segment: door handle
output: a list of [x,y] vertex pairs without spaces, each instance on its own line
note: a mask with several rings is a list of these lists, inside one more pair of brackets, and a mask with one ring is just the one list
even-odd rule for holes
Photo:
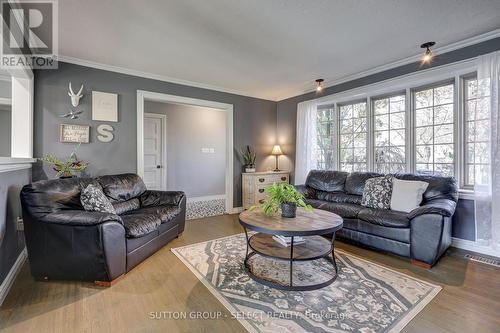
[[156,168],[159,169],[161,168],[161,165],[157,165]]

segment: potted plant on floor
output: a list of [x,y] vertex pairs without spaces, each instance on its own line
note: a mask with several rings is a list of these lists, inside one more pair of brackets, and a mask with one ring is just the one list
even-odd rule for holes
[[78,145],[69,156],[65,161],[58,158],[53,154],[48,154],[41,158],[39,160],[52,166],[53,170],[57,172],[55,177],[64,178],[70,178],[74,177],[76,172],[82,172],[86,170],[89,164],[78,159],[76,155],[76,150],[78,149],[79,145]]
[[245,172],[250,173],[252,173],[256,171],[255,160],[256,162],[256,154],[251,148],[248,144],[245,151],[240,151],[242,157],[244,162]]
[[313,212],[313,207],[305,203],[304,195],[296,190],[295,186],[285,183],[276,183],[264,189],[268,195],[261,207],[265,215],[272,215],[281,210],[282,217],[292,218],[296,216],[297,207],[304,207],[306,211]]

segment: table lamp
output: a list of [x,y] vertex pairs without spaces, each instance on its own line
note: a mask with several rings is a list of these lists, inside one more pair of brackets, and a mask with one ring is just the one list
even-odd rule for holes
[[274,172],[278,172],[280,171],[278,165],[278,161],[279,155],[283,155],[280,145],[274,145],[272,150],[271,155],[275,155],[276,159],[276,167],[274,171]]

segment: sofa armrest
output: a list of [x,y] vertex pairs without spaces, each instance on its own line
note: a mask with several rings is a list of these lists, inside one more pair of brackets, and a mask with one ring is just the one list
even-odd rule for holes
[[448,199],[437,199],[428,202],[425,204],[411,211],[408,216],[409,219],[413,219],[421,215],[428,214],[437,214],[442,216],[449,217],[453,216],[456,206],[456,202],[452,200]]
[[174,205],[180,205],[182,200],[185,198],[185,193],[181,191],[166,191],[148,190],[140,196],[141,207],[147,207],[163,205],[167,204]]
[[63,210],[49,214],[37,219],[29,214],[23,208],[23,216],[25,223],[25,236],[31,271],[34,277],[43,279],[66,280],[99,281],[111,281],[126,273],[126,259],[127,255],[125,230],[122,219],[115,214],[77,210]]
[[57,212],[51,213],[40,218],[40,221],[46,223],[66,225],[85,226],[92,226],[105,223],[106,222],[117,222],[123,225],[122,219],[118,215],[110,213],[100,212],[96,212],[80,210],[62,210]]
[[306,185],[297,185],[295,186],[297,190],[297,191],[303,194],[306,199],[314,199],[315,197],[315,191],[313,188],[309,187]]

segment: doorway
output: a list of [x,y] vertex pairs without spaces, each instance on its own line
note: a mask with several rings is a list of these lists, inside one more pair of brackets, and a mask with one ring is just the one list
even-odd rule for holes
[[[185,138],[176,142],[170,139],[170,135],[175,131],[174,117],[166,116],[164,129],[168,129],[166,123],[172,131],[168,131],[169,139],[162,129],[163,136],[160,140],[156,134],[157,130],[161,125],[159,120],[150,120],[147,116],[150,112],[144,107],[154,102],[154,104],[176,105],[184,107],[193,107],[208,108],[223,116],[224,127],[220,131],[224,140],[224,146],[214,150],[210,144],[201,144],[197,149],[197,153],[208,154],[204,157],[213,157],[214,152],[223,154],[224,160],[219,169],[223,170],[223,196],[210,195],[201,197],[187,193],[189,217],[189,207],[193,206],[193,210],[199,211],[201,207],[207,206],[205,210],[210,211],[209,204],[218,204],[223,213],[233,213],[233,130],[233,105],[229,104],[165,94],[138,90],[137,95],[137,173],[152,186],[163,185],[166,190],[183,190],[182,186],[177,186],[171,174],[167,175],[167,168],[172,174],[174,167],[169,169],[169,162],[176,162],[179,158],[172,157],[163,149],[164,154],[157,154],[157,147],[163,144],[166,148],[168,140],[169,147],[173,144],[182,144],[186,142]],[[204,174],[203,163],[197,163],[194,155],[190,167],[196,166],[197,170],[189,173],[193,175]],[[177,150],[176,154],[184,158],[191,158],[193,153],[183,152],[181,156]],[[161,164],[156,164],[158,160],[164,160]],[[166,174],[161,182],[162,173]],[[193,180],[190,185],[197,184]],[[155,133],[146,133],[151,131]]]
[[147,188],[153,190],[161,190],[165,191],[167,187],[167,116],[165,115],[154,113],[144,113],[144,174],[143,179]]

